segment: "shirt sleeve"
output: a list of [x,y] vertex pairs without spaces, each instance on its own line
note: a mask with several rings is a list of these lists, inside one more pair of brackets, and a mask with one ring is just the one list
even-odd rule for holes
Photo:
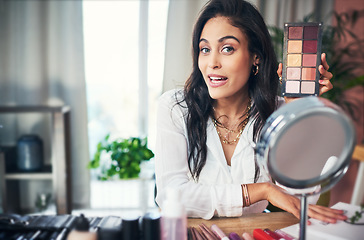
[[175,188],[179,189],[182,203],[185,207],[188,217],[198,217],[206,219],[211,219],[214,215],[223,216],[241,216],[243,211],[242,190],[240,184],[202,184],[195,181],[191,175],[188,166],[188,141],[186,135],[187,133],[184,119],[186,110],[181,106],[176,104],[174,92],[167,92],[160,97],[157,115],[157,134],[155,154],[155,168],[157,191],[156,201],[163,212],[163,202],[167,188]]

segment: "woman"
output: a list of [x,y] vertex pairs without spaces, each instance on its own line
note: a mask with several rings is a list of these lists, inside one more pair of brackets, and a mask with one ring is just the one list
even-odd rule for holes
[[[182,91],[168,91],[160,99],[157,128],[156,169],[157,195],[156,199],[162,210],[166,189],[170,187],[179,189],[181,193],[181,201],[185,206],[189,217],[201,217],[207,219],[217,216],[239,216],[245,213],[261,212],[267,207],[267,201],[299,217],[300,202],[297,198],[284,192],[277,186],[264,180],[254,160],[254,151],[249,143],[256,140],[265,121],[280,104],[284,103],[284,99],[276,97],[279,81],[278,77],[282,72],[282,65],[278,66],[267,28],[259,12],[249,3],[242,0],[212,0],[203,9],[196,23],[193,34],[193,70]],[[328,222],[334,222],[338,219],[345,219],[342,211],[334,210],[320,206],[310,205],[307,215]],[[330,79],[333,74],[329,73],[324,53],[319,70],[322,76],[320,94],[332,89]]]

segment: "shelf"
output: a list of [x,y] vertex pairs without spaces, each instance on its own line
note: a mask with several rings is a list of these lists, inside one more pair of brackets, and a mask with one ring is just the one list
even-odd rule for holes
[[45,180],[52,180],[53,175],[52,174],[52,173],[39,173],[34,172],[36,173],[11,173],[5,174],[5,179],[8,180]]
[[53,177],[52,172],[52,166],[50,165],[46,165],[39,171],[29,172],[19,171],[5,172],[5,174],[4,178],[7,180],[52,180]]
[[34,172],[22,172],[18,171],[10,172],[5,172],[5,180],[52,180],[53,177],[52,172],[52,166],[48,165],[49,166],[44,166],[40,171]]
[[49,113],[51,118],[50,147],[51,145],[51,164],[36,172],[22,172],[18,171],[6,172],[5,169],[6,168],[3,151],[0,151],[0,190],[2,201],[2,208],[4,212],[15,212],[20,210],[19,191],[19,182],[24,180],[28,181],[35,180],[48,180],[52,181],[53,197],[55,202],[57,214],[70,214],[72,210],[71,172],[70,147],[70,106],[48,106],[36,105],[30,106],[24,105],[22,106],[0,106],[0,114],[33,113]]
[[46,112],[57,112],[66,113],[70,111],[70,107],[68,106],[40,106],[42,105],[36,106],[25,106],[27,105],[21,106],[6,106],[2,105],[4,106],[0,106],[0,112],[3,113],[27,113]]

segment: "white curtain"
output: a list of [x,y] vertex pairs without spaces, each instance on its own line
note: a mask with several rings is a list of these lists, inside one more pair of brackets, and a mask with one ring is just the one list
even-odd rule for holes
[[[182,87],[192,70],[192,33],[193,25],[202,6],[208,2],[207,0],[170,0],[167,27],[164,76],[163,92],[170,89]],[[250,0],[251,3],[256,6],[264,18],[267,25],[277,26],[283,28],[283,24],[287,22],[302,21],[304,16],[313,13],[316,20],[325,21],[326,24],[331,24],[331,18],[323,19],[332,11],[335,0],[307,0],[303,1],[297,0]]]
[[[71,155],[73,206],[77,208],[89,206],[89,171],[86,166],[89,160],[87,129],[87,114],[84,69],[82,18],[82,1],[66,1],[18,0],[12,1],[0,0],[0,105],[34,105],[61,104],[69,105],[71,109]],[[44,116],[25,115],[0,117],[2,127],[0,134],[1,145],[13,145],[21,134],[36,132],[42,136],[44,143],[49,142],[49,124]],[[29,183],[24,183],[29,189],[23,191],[30,196],[22,196],[21,204],[23,208],[31,208],[34,204],[35,194],[39,193],[39,188],[48,187],[53,185],[44,183],[35,183],[39,186],[34,186]],[[45,151],[45,155],[49,157],[50,145]]]
[[167,25],[165,59],[164,75],[163,88],[163,92],[170,89],[182,87],[192,70],[192,30],[198,14],[202,7],[208,0],[170,0],[169,7]]

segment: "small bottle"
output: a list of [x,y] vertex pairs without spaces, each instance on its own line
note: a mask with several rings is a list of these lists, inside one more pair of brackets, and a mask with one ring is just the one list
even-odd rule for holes
[[122,220],[122,238],[120,239],[127,240],[136,240],[140,239],[139,220],[139,216],[137,217],[133,217],[125,218],[125,216]]
[[153,240],[160,239],[160,213],[154,212],[149,212],[144,215],[142,219],[142,240]]
[[187,240],[187,219],[184,207],[180,200],[180,192],[176,189],[169,188],[166,193],[166,199],[163,204],[162,214],[161,219],[161,240]]
[[82,213],[80,216],[81,217],[78,217],[75,224],[76,224],[75,229],[70,232],[67,238],[67,240],[97,240],[97,236],[96,232],[89,232],[89,222]]

